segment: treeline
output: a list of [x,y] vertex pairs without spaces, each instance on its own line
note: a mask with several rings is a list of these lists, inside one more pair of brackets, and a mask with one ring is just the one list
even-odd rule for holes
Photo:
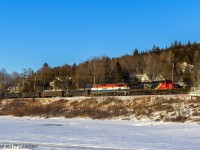
[[[53,81],[55,85],[59,88],[64,89],[75,89],[84,88],[89,85],[97,83],[111,83],[126,82],[131,84],[137,82],[136,74],[146,74],[153,80],[160,75],[166,79],[172,80],[175,82],[189,82],[197,84],[200,82],[200,44],[195,42],[193,43],[188,42],[187,44],[183,44],[180,42],[175,41],[170,47],[160,48],[154,45],[151,49],[140,52],[136,48],[132,54],[128,54],[117,58],[110,58],[106,56],[100,57],[94,57],[83,62],[79,64],[67,65],[56,67],[50,67],[46,62],[36,73],[31,69],[24,69],[22,73],[15,72],[9,75],[4,68],[0,72],[0,90],[6,90],[10,87],[14,88],[18,87],[20,91],[40,91],[48,88],[48,84]],[[180,66],[183,62],[187,63],[194,66],[193,72],[187,70],[183,72]]]

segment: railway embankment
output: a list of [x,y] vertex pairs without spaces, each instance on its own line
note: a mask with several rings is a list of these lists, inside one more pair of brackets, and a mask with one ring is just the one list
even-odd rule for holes
[[25,116],[37,116],[46,118],[53,117],[63,117],[68,118],[79,117],[97,119],[114,119],[118,118],[126,120],[140,120],[147,119],[155,121],[167,121],[178,122],[193,121],[200,122],[200,98],[192,99],[187,95],[162,95],[152,96],[145,95],[141,96],[107,97],[83,97],[61,98],[58,97],[54,98],[48,98],[26,99],[21,98],[15,99],[5,99],[0,101],[0,115],[11,115],[20,117]]

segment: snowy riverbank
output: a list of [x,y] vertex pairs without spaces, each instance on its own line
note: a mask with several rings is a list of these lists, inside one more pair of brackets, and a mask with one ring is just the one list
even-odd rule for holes
[[196,123],[171,123],[155,122],[143,121],[145,122],[137,121],[136,122],[117,120],[102,120],[82,119],[76,118],[72,119],[58,118],[51,118],[47,119],[41,118],[20,117],[1,116],[0,119],[0,145],[19,144],[19,145],[26,144],[37,145],[36,150],[82,150],[82,149],[91,150],[101,149],[108,150],[120,150],[118,149],[127,150],[171,150],[188,150],[186,149],[194,150],[198,150],[200,146],[200,126]]

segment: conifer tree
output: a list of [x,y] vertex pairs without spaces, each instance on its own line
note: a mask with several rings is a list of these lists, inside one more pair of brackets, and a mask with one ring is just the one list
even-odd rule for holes
[[114,70],[114,82],[119,83],[117,82],[122,82],[123,76],[123,74],[121,66],[119,62],[116,62],[116,64]]
[[104,62],[103,67],[103,83],[109,83],[110,81],[110,70],[109,72],[110,61],[108,57],[107,57]]
[[135,49],[133,53],[133,56],[138,56],[139,54],[139,53],[138,49]]

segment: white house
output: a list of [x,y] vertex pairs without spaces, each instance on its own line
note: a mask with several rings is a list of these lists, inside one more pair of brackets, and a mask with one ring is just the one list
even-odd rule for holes
[[187,72],[191,72],[189,73],[193,72],[194,68],[194,66],[185,62],[184,62],[179,65],[179,66],[181,70],[183,73]]
[[166,79],[160,74],[156,75],[155,74],[152,78],[152,81],[164,81]]
[[147,75],[148,74],[137,74],[136,77],[138,80],[138,81],[143,82],[151,82],[151,81]]

